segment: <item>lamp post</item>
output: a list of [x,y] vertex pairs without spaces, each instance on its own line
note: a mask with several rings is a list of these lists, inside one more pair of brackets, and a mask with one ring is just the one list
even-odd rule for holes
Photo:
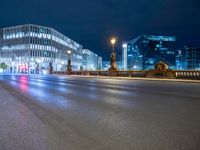
[[110,66],[109,71],[117,71],[118,69],[117,68],[116,57],[115,48],[116,38],[112,38],[111,41],[112,47],[112,51],[110,59]]
[[49,64],[49,74],[53,74],[53,69],[52,60]]
[[114,52],[114,48],[116,41],[116,39],[114,38],[111,39],[112,49],[113,54]]
[[68,74],[71,74],[72,69],[71,62],[71,50],[68,50],[67,52],[68,56],[68,60],[67,69]]

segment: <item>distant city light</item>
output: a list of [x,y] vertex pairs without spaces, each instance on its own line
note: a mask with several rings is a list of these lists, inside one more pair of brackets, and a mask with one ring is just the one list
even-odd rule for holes
[[43,69],[42,74],[47,75],[48,74],[48,70],[44,70]]
[[137,69],[137,66],[135,65],[134,64],[133,69]]
[[127,48],[127,43],[125,43],[121,46],[123,46],[123,48]]
[[40,63],[43,61],[39,59],[38,58],[37,62]]

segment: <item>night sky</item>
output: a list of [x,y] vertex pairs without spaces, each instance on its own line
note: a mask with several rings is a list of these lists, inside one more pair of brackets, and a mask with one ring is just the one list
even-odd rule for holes
[[102,56],[104,60],[108,58],[111,51],[109,40],[111,36],[116,36],[118,39],[118,45],[117,50],[119,54],[121,50],[120,48],[122,41],[130,40],[142,34],[163,35],[172,35],[177,36],[177,48],[181,48],[186,45],[200,46],[200,0],[0,0],[0,28],[4,27],[30,23],[40,25],[51,27],[57,30],[72,39],[83,45],[84,48],[87,48]]

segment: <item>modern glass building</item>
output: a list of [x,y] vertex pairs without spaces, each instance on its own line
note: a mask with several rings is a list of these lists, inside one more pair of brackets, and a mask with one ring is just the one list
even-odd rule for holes
[[9,73],[23,73],[32,74],[43,73],[47,72],[51,64],[52,64],[54,71],[65,71],[66,69],[68,58],[67,50],[71,50],[71,56],[72,66],[73,70],[79,70],[82,65],[82,45],[81,45],[60,33],[52,28],[35,25],[29,24],[25,24],[27,25],[23,25],[17,26],[4,28],[0,29],[0,63],[4,63],[8,66],[6,71]]
[[126,42],[123,42],[122,49],[122,68],[123,70],[127,70],[127,53],[128,49],[127,51],[128,45]]
[[99,66],[98,65],[98,55],[91,51],[87,49],[83,49],[83,70],[97,70]]
[[142,35],[130,41],[126,42],[123,43],[122,49],[123,61],[122,59],[123,64],[122,65],[124,70],[145,70],[154,69],[155,64],[159,61],[163,61],[168,64],[170,69],[174,69],[176,65],[176,59],[175,49],[176,37],[172,36],[160,36],[146,35]]
[[185,49],[181,50],[177,50],[176,59],[176,69],[179,70],[187,70],[186,63]]
[[96,69],[101,70],[102,70],[102,57],[100,55],[98,58],[98,68]]
[[186,46],[185,49],[185,55],[186,69],[189,70],[200,70],[200,48],[196,47]]

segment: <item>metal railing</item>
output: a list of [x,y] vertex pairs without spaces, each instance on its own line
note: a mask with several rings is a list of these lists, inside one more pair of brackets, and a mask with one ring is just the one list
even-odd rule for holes
[[196,80],[200,80],[200,71],[174,71],[175,78],[178,79],[187,79]]
[[200,71],[190,71],[170,70],[164,71],[151,70],[147,71],[72,71],[70,74],[66,71],[54,71],[53,74],[64,75],[76,75],[93,76],[106,76],[123,77],[128,77],[153,78],[158,78],[175,79],[181,79],[196,80],[200,80]]
[[[93,76],[109,76],[124,77],[146,77],[146,71],[72,71],[70,74],[70,75],[78,75]],[[54,71],[53,74],[64,75],[69,75],[69,74],[68,72],[64,71]]]

